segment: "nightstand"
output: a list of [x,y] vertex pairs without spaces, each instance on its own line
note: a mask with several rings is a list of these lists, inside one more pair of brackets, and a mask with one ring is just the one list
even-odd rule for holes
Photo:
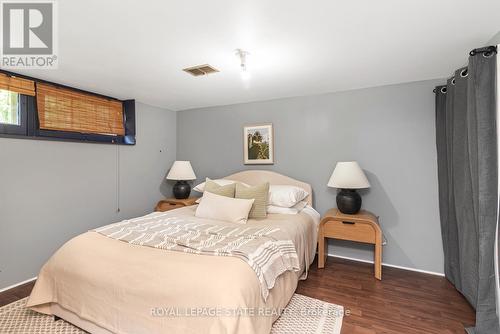
[[325,238],[331,238],[366,243],[375,245],[374,256],[374,265],[375,277],[381,281],[382,269],[381,265],[382,259],[382,232],[378,222],[378,218],[373,214],[362,209],[358,214],[350,215],[341,213],[338,209],[334,208],[327,211],[321,221],[319,229],[319,236],[318,240],[319,244],[318,264],[318,268],[324,268],[325,262]]
[[184,199],[180,199],[170,198],[162,200],[158,202],[155,208],[155,211],[163,212],[187,206],[190,206],[196,204],[195,201],[199,198],[197,197],[189,197],[191,198]]

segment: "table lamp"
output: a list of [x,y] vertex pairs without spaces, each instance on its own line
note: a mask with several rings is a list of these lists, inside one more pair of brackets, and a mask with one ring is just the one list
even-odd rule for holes
[[185,199],[189,197],[191,190],[188,180],[195,180],[196,176],[189,161],[175,161],[170,170],[166,178],[166,179],[171,180],[177,180],[173,188],[173,194],[176,199]]
[[328,183],[328,187],[331,187],[340,189],[336,197],[337,207],[342,213],[349,214],[355,214],[359,212],[362,202],[361,196],[357,193],[356,189],[370,188],[370,185],[363,171],[355,160],[350,162],[338,162],[332,174]]

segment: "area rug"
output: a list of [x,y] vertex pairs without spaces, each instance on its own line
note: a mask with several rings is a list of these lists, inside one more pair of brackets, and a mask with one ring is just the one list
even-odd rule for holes
[[[298,294],[295,294],[281,315],[279,319],[275,322],[271,331],[272,334],[304,334],[308,333],[315,334],[340,334],[344,310],[342,306],[324,302],[319,300]],[[62,320],[57,321],[51,316],[43,315],[30,310],[25,307],[28,298],[25,298],[0,308],[0,333],[5,334],[85,334],[86,332]]]

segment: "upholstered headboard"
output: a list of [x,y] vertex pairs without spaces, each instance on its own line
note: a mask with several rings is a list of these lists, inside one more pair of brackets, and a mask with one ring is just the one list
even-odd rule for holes
[[302,188],[309,193],[307,200],[308,204],[312,206],[312,189],[309,183],[302,182],[297,180],[281,174],[272,171],[262,170],[246,170],[224,177],[224,179],[230,179],[228,180],[239,181],[251,185],[256,185],[260,183],[268,182],[272,185],[291,185]]

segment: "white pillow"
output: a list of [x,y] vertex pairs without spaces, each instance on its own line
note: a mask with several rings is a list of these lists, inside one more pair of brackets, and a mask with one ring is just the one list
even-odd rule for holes
[[269,191],[269,198],[268,205],[278,206],[288,208],[292,207],[298,203],[304,200],[309,194],[303,189],[299,187],[286,185],[271,185]]
[[203,199],[198,206],[195,213],[196,217],[209,219],[226,221],[236,223],[246,223],[248,216],[253,204],[254,199],[236,199],[218,195],[208,192],[203,194]]
[[[205,188],[206,181],[208,181],[209,180],[218,184],[218,185],[223,186],[231,184],[238,182],[236,181],[224,179],[220,179],[212,180],[208,178],[207,177],[205,182],[203,182],[195,186],[193,189],[195,191],[202,193],[204,192]],[[243,183],[242,182],[243,185],[248,186],[247,184]]]
[[302,211],[307,204],[307,202],[305,201],[301,201],[294,206],[289,208],[282,207],[278,206],[270,205],[267,206],[267,213],[282,214],[297,214]]

